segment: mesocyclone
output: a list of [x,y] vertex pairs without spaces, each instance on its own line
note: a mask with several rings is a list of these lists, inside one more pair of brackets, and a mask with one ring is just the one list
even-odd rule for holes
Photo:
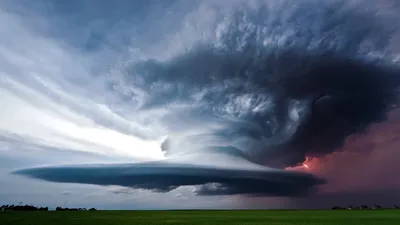
[[196,119],[219,120],[220,126],[210,129],[200,135],[182,138],[174,144],[172,136],[168,141],[168,149],[163,146],[169,155],[183,151],[179,146],[184,142],[201,149],[208,148],[212,145],[231,145],[251,161],[264,165],[282,167],[297,165],[304,161],[306,155],[316,156],[334,152],[349,135],[363,131],[370,123],[385,120],[387,113],[397,102],[397,94],[399,82],[399,70],[394,53],[390,51],[393,38],[398,29],[397,25],[390,22],[396,17],[389,13],[382,13],[368,1],[259,1],[235,4],[227,9],[221,10],[209,29],[212,35],[193,43],[187,51],[175,55],[165,60],[149,60],[135,63],[129,67],[129,77],[140,77],[141,82],[134,84],[145,90],[151,90],[150,97],[141,107],[148,108],[167,104],[184,102],[191,105],[186,114]]

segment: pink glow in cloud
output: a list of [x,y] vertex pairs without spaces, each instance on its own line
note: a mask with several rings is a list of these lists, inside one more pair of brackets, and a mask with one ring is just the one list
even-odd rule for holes
[[363,134],[352,135],[346,140],[345,144],[340,150],[321,158],[309,158],[300,166],[287,169],[303,170],[317,175],[326,178],[328,183],[321,188],[321,193],[330,193],[349,192],[357,190],[362,191],[383,191],[387,190],[400,189],[400,179],[397,173],[400,169],[400,110],[394,110],[389,115],[389,119],[385,122],[371,125],[369,129]]

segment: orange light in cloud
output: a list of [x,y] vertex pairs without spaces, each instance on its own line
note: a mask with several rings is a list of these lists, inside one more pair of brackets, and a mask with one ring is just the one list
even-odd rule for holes
[[307,156],[304,162],[303,162],[301,166],[303,170],[304,169],[307,170],[314,169],[315,166],[313,162],[314,162],[312,158],[308,157]]
[[302,164],[298,166],[293,167],[289,167],[285,169],[288,170],[296,170],[300,171],[304,170],[311,171],[311,170],[313,171],[317,169],[318,165],[317,158],[307,157],[306,158]]

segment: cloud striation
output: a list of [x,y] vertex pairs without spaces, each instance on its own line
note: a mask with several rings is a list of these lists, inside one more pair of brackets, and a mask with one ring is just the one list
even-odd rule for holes
[[323,180],[319,179],[312,175],[306,173],[292,172],[269,168],[253,164],[240,158],[220,155],[214,155],[214,158],[226,161],[232,161],[226,166],[217,166],[204,163],[195,163],[202,156],[192,155],[177,159],[170,159],[162,161],[137,163],[85,165],[33,168],[16,171],[15,174],[20,174],[54,182],[91,184],[102,185],[118,185],[133,188],[146,189],[158,192],[165,192],[173,190],[181,186],[196,186],[193,192],[198,195],[229,195],[240,194],[266,196],[302,196],[308,193],[315,185],[323,183]]
[[[64,167],[46,167],[21,170],[16,173],[51,181],[123,186],[165,191],[181,186],[198,185],[196,193],[203,195],[232,194],[256,194],[282,196],[293,196],[305,193],[323,181],[310,175],[280,170],[285,167],[299,165],[308,156],[319,156],[331,153],[338,149],[349,135],[362,132],[372,123],[385,120],[389,111],[396,106],[400,81],[396,54],[390,51],[393,37],[399,29],[392,21],[398,16],[388,11],[383,12],[369,1],[317,1],[311,0],[289,1],[238,1],[232,4],[204,2],[188,15],[185,26],[178,32],[181,44],[187,47],[165,56],[162,52],[170,45],[163,46],[167,41],[155,46],[159,54],[131,61],[119,69],[123,80],[110,83],[110,91],[121,94],[124,87],[129,87],[130,92],[122,92],[127,104],[135,105],[137,113],[163,111],[152,119],[166,127],[168,137],[161,147],[168,159],[161,161],[132,164]],[[203,158],[207,166],[196,164],[197,158]],[[227,168],[220,165],[225,159],[230,159]],[[243,164],[236,169],[237,159]],[[171,37],[171,42],[178,39]]]

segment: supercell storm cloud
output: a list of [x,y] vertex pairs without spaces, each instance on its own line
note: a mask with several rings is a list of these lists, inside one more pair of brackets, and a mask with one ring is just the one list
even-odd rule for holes
[[[216,26],[216,39],[212,42],[194,46],[190,51],[163,62],[152,61],[141,62],[133,66],[128,76],[135,74],[135,81],[142,80],[142,89],[152,90],[150,98],[142,107],[152,107],[159,104],[184,102],[191,105],[195,119],[207,118],[211,115],[221,120],[222,127],[204,134],[217,137],[236,147],[253,160],[265,165],[292,166],[303,161],[306,154],[330,153],[341,144],[348,135],[362,131],[370,123],[384,120],[388,110],[396,101],[396,93],[398,85],[398,71],[389,55],[385,55],[393,30],[388,20],[366,12],[368,6],[350,8],[347,0],[338,3],[303,1],[296,4],[287,1],[277,6],[271,3],[258,5],[257,9],[241,8],[227,14],[222,22]],[[171,147],[171,154],[182,149]],[[191,137],[189,142],[196,142],[195,137]],[[205,142],[199,137],[202,146]],[[292,8],[283,9],[293,4]]]
[[[236,1],[229,4],[205,2],[187,16],[187,24],[196,21],[196,26],[184,26],[176,33],[181,34],[180,42],[185,48],[163,57],[159,56],[168,47],[155,43],[157,54],[144,57],[128,63],[121,72],[121,80],[108,83],[110,91],[124,97],[125,103],[134,106],[133,115],[162,110],[162,115],[149,119],[149,124],[156,121],[166,129],[159,134],[168,137],[160,146],[168,159],[159,161],[127,164],[43,167],[21,170],[16,173],[50,181],[107,185],[117,185],[161,191],[168,191],[180,186],[198,185],[196,193],[206,195],[233,194],[249,194],[277,196],[291,196],[304,194],[324,181],[309,174],[287,171],[282,169],[301,164],[307,156],[323,156],[339,149],[348,136],[362,132],[372,123],[384,121],[389,111],[397,106],[400,69],[395,53],[391,51],[394,37],[398,30],[394,22],[398,16],[389,12],[384,13],[371,1],[288,1]],[[214,12],[208,21],[201,16],[204,11]],[[184,36],[190,31],[190,38]]]

